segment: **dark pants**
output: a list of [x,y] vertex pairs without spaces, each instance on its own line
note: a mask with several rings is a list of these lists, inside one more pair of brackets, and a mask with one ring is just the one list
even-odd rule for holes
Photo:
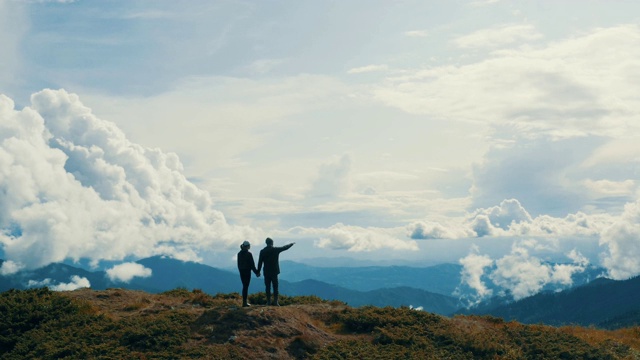
[[278,297],[278,275],[269,276],[265,275],[264,276],[265,288],[266,296],[270,298],[271,292],[271,284],[273,287],[273,292],[274,296]]
[[248,289],[250,284],[251,278],[251,269],[241,269],[240,272],[240,276],[242,283],[243,287],[242,288],[242,294],[243,300],[245,303],[248,295]]

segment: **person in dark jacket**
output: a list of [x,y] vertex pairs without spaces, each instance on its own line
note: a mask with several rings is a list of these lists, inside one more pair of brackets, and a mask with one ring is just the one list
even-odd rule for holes
[[241,251],[237,255],[237,263],[242,283],[242,294],[243,302],[242,306],[246,307],[250,306],[247,299],[248,293],[248,289],[250,284],[251,278],[251,272],[253,271],[257,277],[260,277],[260,272],[256,268],[255,264],[254,259],[251,252],[249,252],[250,247],[250,243],[248,241],[244,241],[241,245]]
[[278,302],[278,276],[280,272],[279,263],[279,254],[293,246],[296,243],[291,243],[281,247],[274,247],[272,238],[267,238],[265,242],[267,246],[261,250],[259,255],[258,268],[259,274],[264,264],[264,275],[265,289],[267,300],[267,305],[271,305],[271,285],[273,285],[273,292],[274,298],[273,305],[280,306]]

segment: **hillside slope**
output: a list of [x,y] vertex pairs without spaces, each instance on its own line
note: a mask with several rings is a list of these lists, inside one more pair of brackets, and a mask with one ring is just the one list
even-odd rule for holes
[[[222,294],[212,297],[198,290],[190,292],[182,288],[161,294],[119,289],[98,291],[87,289],[59,293],[44,288],[21,291],[13,290],[0,293],[0,358],[95,358],[100,359],[123,358],[282,359],[383,359],[400,358],[423,359],[494,359],[549,358],[612,359],[635,358],[640,356],[639,328],[611,331],[578,328],[558,328],[536,325],[524,325],[490,317],[463,316],[449,318],[407,308],[375,307],[352,308],[338,302],[327,302],[315,297],[282,297],[283,307],[254,306],[242,309],[238,294]],[[264,301],[264,294],[256,294],[249,299],[256,304]]]
[[555,293],[541,293],[513,303],[495,306],[489,304],[460,312],[482,315],[491,315],[530,324],[543,323],[557,326],[561,325],[574,324],[584,326],[596,326],[609,329],[640,325],[640,276],[629,280],[617,281],[606,279],[598,279],[586,285]]

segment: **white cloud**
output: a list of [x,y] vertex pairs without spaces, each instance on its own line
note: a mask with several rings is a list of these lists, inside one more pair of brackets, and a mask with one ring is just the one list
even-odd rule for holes
[[369,252],[382,249],[397,250],[418,250],[417,244],[412,240],[408,240],[402,239],[402,229],[351,226],[338,223],[327,228],[299,228],[291,229],[290,232],[300,236],[314,237],[318,239],[314,242],[314,246],[322,249],[345,250],[352,252]]
[[630,95],[640,91],[640,85],[632,80],[640,75],[640,69],[633,60],[640,56],[640,28],[635,25],[625,25],[610,28],[598,29],[592,32],[535,48],[529,47],[516,50],[495,52],[490,58],[461,65],[445,65],[405,71],[406,75],[388,78],[386,82],[373,88],[373,95],[377,100],[413,114],[421,114],[448,121],[479,122],[507,126],[515,133],[530,136],[548,135],[557,138],[592,135],[615,137],[638,131],[637,115],[640,110],[640,100]]
[[487,287],[482,278],[485,273],[485,268],[488,268],[492,266],[494,262],[488,255],[479,255],[479,249],[477,246],[473,246],[470,253],[465,257],[460,259],[459,261],[463,268],[461,272],[461,285],[467,286],[475,291],[475,295],[468,305],[476,304],[480,301],[492,295],[493,291]]
[[525,236],[549,238],[597,237],[615,221],[615,217],[607,214],[596,214],[590,215],[580,212],[570,214],[563,218],[541,215],[533,218],[517,199],[508,199],[502,201],[499,206],[478,209],[463,218],[451,218],[443,222],[429,221],[420,221],[414,222],[407,226],[407,236],[413,239],[454,239],[489,236],[498,237],[518,237]]
[[527,212],[517,199],[508,199],[502,201],[499,206],[495,206],[490,208],[480,209],[476,210],[471,216],[476,218],[482,215],[486,216],[489,221],[493,226],[501,228],[505,230],[509,228],[513,223],[531,222],[532,218],[528,212]]
[[90,281],[86,278],[74,275],[70,278],[71,282],[67,283],[60,283],[56,285],[50,287],[51,290],[56,291],[71,291],[82,288],[90,288]]
[[77,275],[73,275],[70,279],[71,281],[68,283],[59,283],[54,285],[52,279],[48,278],[41,281],[31,280],[28,281],[27,286],[28,288],[41,287],[48,287],[53,291],[71,291],[82,288],[89,288],[91,287],[90,283],[88,279]]
[[408,237],[412,239],[454,239],[472,237],[477,236],[477,232],[474,230],[467,227],[459,226],[459,224],[454,224],[446,226],[437,222],[425,221],[416,221],[407,226]]
[[10,260],[5,260],[0,267],[0,275],[5,276],[14,274],[21,270],[23,268],[20,264]]
[[114,282],[121,282],[128,283],[135,277],[148,277],[152,275],[152,270],[143,266],[143,265],[136,263],[128,262],[130,263],[125,263],[116,265],[110,269],[106,270],[107,277]]
[[214,209],[210,195],[187,180],[182,173],[182,165],[176,155],[140,146],[129,141],[115,124],[99,119],[72,94],[61,91],[45,90],[32,96],[32,107],[19,111],[13,109],[13,101],[0,96],[0,187],[3,191],[0,224],[5,231],[0,238],[6,257],[21,266],[33,268],[67,259],[116,260],[129,256],[148,256],[161,253],[182,257],[195,254],[194,250],[215,246],[230,247],[254,232],[252,228],[229,225],[222,213]]
[[454,42],[459,48],[497,48],[515,43],[521,44],[525,42],[536,40],[542,38],[542,35],[536,30],[534,26],[525,24],[507,24],[492,28],[480,30],[468,35],[456,38]]
[[600,244],[606,248],[602,262],[603,266],[607,268],[609,276],[615,279],[626,279],[640,274],[640,200],[633,203],[627,204],[621,217],[609,228],[603,234],[600,240]]
[[573,274],[583,272],[588,262],[584,257],[574,250],[566,255],[575,262],[572,264],[558,264],[552,265],[544,263],[538,258],[529,254],[529,250],[539,246],[538,242],[533,240],[528,240],[515,243],[512,247],[511,253],[506,255],[499,259],[495,260],[495,269],[488,275],[494,284],[508,290],[515,300],[530,296],[538,292],[547,284],[557,284],[563,286],[570,286],[573,282],[571,277]]
[[351,69],[346,72],[349,74],[357,74],[364,73],[377,72],[384,71],[388,70],[388,66],[383,64],[381,65],[370,65],[354,68]]

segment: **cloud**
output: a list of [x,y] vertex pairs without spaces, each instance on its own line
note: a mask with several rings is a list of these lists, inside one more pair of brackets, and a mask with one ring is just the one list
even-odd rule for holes
[[334,198],[348,193],[351,189],[351,182],[350,175],[352,164],[352,160],[350,155],[346,154],[339,157],[335,157],[321,165],[319,169],[317,177],[313,183],[308,196],[315,198]]
[[572,283],[571,275],[584,271],[588,261],[575,250],[574,250],[567,255],[575,262],[572,264],[560,264],[552,265],[544,263],[538,258],[529,254],[529,250],[539,245],[537,241],[531,240],[515,243],[512,247],[511,253],[495,261],[496,268],[489,276],[492,281],[497,285],[503,288],[508,289],[515,300],[530,296],[538,292],[547,284],[557,284],[566,286],[570,286]]
[[467,286],[475,292],[474,298],[467,304],[470,306],[476,304],[480,301],[491,296],[494,292],[488,288],[482,278],[485,273],[485,268],[491,267],[495,262],[488,256],[479,254],[479,248],[474,245],[471,249],[470,253],[465,257],[460,259],[459,261],[463,268],[461,272],[461,285]]
[[136,263],[129,262],[121,264],[115,266],[110,269],[106,270],[106,274],[109,279],[114,282],[121,282],[128,283],[135,277],[150,277],[152,274],[152,270],[143,266],[143,265]]
[[356,74],[365,73],[376,72],[385,71],[389,68],[388,67],[387,65],[369,65],[361,67],[353,68],[347,71],[348,74]]
[[607,268],[609,276],[614,279],[626,279],[640,274],[640,232],[640,199],[634,203],[627,204],[621,217],[610,227],[605,231],[600,239],[600,245],[606,248],[602,262],[603,266]]
[[444,121],[479,122],[489,125],[508,126],[512,132],[526,136],[541,136],[545,134],[554,138],[561,138],[590,135],[618,137],[638,130],[637,114],[640,110],[640,100],[630,95],[640,91],[640,85],[632,80],[640,75],[640,70],[632,61],[640,56],[640,27],[631,24],[614,27],[597,29],[591,32],[540,46],[498,51],[487,58],[461,65],[447,65],[405,70],[402,75],[387,78],[385,82],[371,88],[374,99],[412,114],[426,115]]
[[10,260],[5,260],[7,261],[3,261],[2,266],[0,266],[0,275],[4,276],[11,275],[16,273],[22,269],[21,265],[15,262]]
[[90,288],[90,281],[86,278],[74,275],[70,278],[71,282],[67,283],[60,283],[56,285],[50,287],[51,290],[56,291],[71,291],[82,288]]
[[597,237],[615,221],[615,217],[607,214],[596,214],[588,215],[582,212],[571,214],[561,218],[547,215],[541,215],[533,218],[517,199],[507,199],[500,202],[498,206],[477,209],[462,218],[451,218],[443,222],[429,221],[417,221],[410,224],[406,228],[407,236],[413,239],[454,239],[491,236],[496,237],[520,237],[525,236],[549,238],[592,237]]
[[493,226],[498,227],[504,230],[508,229],[513,223],[532,222],[532,218],[528,212],[527,212],[517,199],[508,199],[502,201],[499,206],[495,206],[490,208],[479,209],[471,216],[477,218],[485,215],[489,223]]
[[[469,255],[459,260],[463,267],[461,274],[461,286],[466,286],[476,292],[469,297],[469,305],[473,305],[495,293],[491,287],[507,291],[515,301],[535,294],[546,286],[553,285],[560,288],[571,286],[573,282],[572,278],[574,274],[584,272],[590,261],[574,248],[565,255],[572,263],[558,264],[551,264],[543,262],[540,258],[530,254],[530,250],[541,250],[556,251],[555,245],[531,239],[514,242],[510,253],[494,260],[487,255],[480,255],[478,246],[473,246]],[[490,281],[490,285],[485,282]]]
[[475,230],[455,225],[451,226],[446,226],[437,222],[423,221],[416,221],[407,226],[408,236],[412,239],[420,240],[431,239],[454,239],[470,237],[475,237],[477,234]]
[[507,24],[492,28],[480,30],[468,35],[456,38],[454,42],[459,48],[496,48],[515,43],[519,43],[536,40],[542,38],[542,34],[536,31],[535,26],[524,24]]
[[82,288],[90,288],[91,286],[89,281],[87,278],[78,276],[79,275],[74,275],[69,279],[72,280],[68,283],[59,283],[52,286],[52,279],[48,278],[41,281],[29,280],[27,286],[27,287],[31,288],[36,287],[48,287],[53,291],[71,291],[76,290]]
[[351,226],[338,223],[327,228],[295,228],[288,231],[298,236],[302,236],[315,237],[319,240],[314,241],[314,246],[322,249],[341,250],[346,250],[352,252],[369,252],[382,249],[397,250],[407,250],[414,251],[419,249],[415,241],[402,239],[402,229]]
[[517,198],[535,213],[544,213],[554,215],[562,215],[580,210],[593,200],[592,194],[580,185],[590,173],[579,166],[602,142],[601,138],[591,137],[552,140],[547,138],[537,139],[519,139],[516,143],[500,146],[495,146],[486,153],[482,162],[473,166],[473,186],[471,190],[474,206],[483,207],[506,198]]
[[17,112],[11,99],[0,95],[0,223],[3,230],[0,240],[6,257],[20,266],[34,268],[69,259],[90,258],[95,265],[101,260],[119,260],[131,255],[140,257],[163,254],[194,260],[198,249],[216,246],[227,248],[256,232],[252,228],[229,225],[221,212],[214,209],[210,195],[187,180],[182,172],[182,164],[176,155],[141,146],[129,141],[121,130],[112,123],[97,118],[75,95],[63,91],[44,90],[31,96],[32,106]]

